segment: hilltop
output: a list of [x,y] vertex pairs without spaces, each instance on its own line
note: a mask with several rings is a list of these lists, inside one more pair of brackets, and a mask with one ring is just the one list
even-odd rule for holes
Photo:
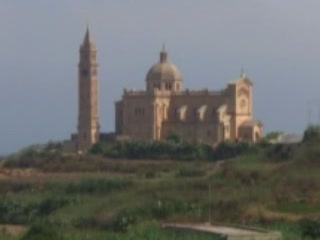
[[[283,231],[286,239],[301,239],[301,223],[308,219],[314,221],[320,217],[320,144],[316,140],[293,145],[273,145],[263,144],[251,147],[237,156],[226,160],[187,160],[153,160],[113,159],[96,155],[80,156],[52,153],[45,155],[25,155],[5,160],[0,170],[0,209],[0,224],[8,224],[24,228],[30,226],[32,231],[41,235],[53,229],[59,229],[61,239],[73,239],[86,240],[115,238],[120,239],[181,239],[187,236],[166,232],[160,229],[162,222],[208,222],[210,210],[211,222],[257,226]],[[8,234],[5,225],[1,239],[19,239],[19,235]],[[208,236],[202,236],[205,240]]]

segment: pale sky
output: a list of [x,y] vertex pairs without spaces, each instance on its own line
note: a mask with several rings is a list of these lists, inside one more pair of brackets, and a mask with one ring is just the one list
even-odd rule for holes
[[169,59],[178,66],[184,78],[183,88],[208,89],[221,89],[230,81],[237,78],[240,74],[241,68],[245,68],[254,85],[254,116],[264,123],[265,131],[282,130],[287,132],[302,133],[309,121],[320,122],[320,0],[270,0],[266,1],[252,0],[92,0],[32,0],[24,1],[0,0],[0,107],[1,111],[0,126],[0,154],[6,154],[33,143],[38,143],[69,138],[70,134],[76,130],[77,118],[77,76],[78,52],[88,22],[98,49],[100,96],[100,124],[104,132],[114,131],[114,102],[120,99],[124,88],[144,89],[145,75],[152,64],[158,61],[158,55],[164,41],[169,53]]

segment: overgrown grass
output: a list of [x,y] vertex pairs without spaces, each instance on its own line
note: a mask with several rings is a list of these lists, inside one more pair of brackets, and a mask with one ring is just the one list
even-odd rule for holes
[[[120,240],[210,240],[216,240],[221,239],[208,234],[192,232],[178,231],[169,230],[161,229],[158,224],[154,223],[146,223],[138,225],[134,228],[129,230],[125,233],[117,233],[105,231],[88,231],[68,232],[56,240],[105,240],[109,239]],[[35,235],[40,236],[37,234],[43,234],[43,236],[48,236],[46,235],[52,231],[49,229],[38,229],[40,233],[35,233]],[[39,239],[27,238],[22,239],[25,240],[37,240]],[[46,237],[42,239],[47,239]]]
[[320,213],[320,206],[319,204],[315,204],[304,202],[285,202],[287,203],[282,203],[277,205],[275,210],[282,212],[298,214],[315,214]]
[[[112,160],[94,156],[75,157],[55,156],[51,161],[49,156],[26,161],[22,159],[14,163],[6,164],[8,168],[0,170],[4,173],[0,188],[1,197],[0,202],[0,223],[14,223],[29,226],[35,223],[46,223],[62,232],[64,240],[129,239],[189,239],[189,235],[160,230],[159,225],[163,222],[207,222],[210,211],[213,222],[250,225],[257,225],[284,232],[286,239],[300,239],[301,232],[299,224],[294,222],[300,219],[311,219],[320,217],[320,177],[318,147],[313,144],[292,146],[296,156],[284,155],[282,147],[266,146],[262,149],[255,149],[233,159],[221,162],[202,161],[124,160]],[[15,174],[15,166],[26,167],[35,166],[41,174],[35,170],[35,176],[23,175],[23,169],[17,178]],[[277,158],[271,160],[265,152],[274,154]],[[152,225],[146,225],[145,221],[154,221]],[[195,234],[194,238],[202,238]]]
[[51,186],[53,191],[61,192],[64,194],[106,194],[110,193],[114,191],[119,191],[124,190],[130,187],[133,187],[133,182],[129,180],[125,179],[117,179],[93,178],[89,178],[87,179],[83,179],[78,182],[66,183],[61,183],[54,185]]

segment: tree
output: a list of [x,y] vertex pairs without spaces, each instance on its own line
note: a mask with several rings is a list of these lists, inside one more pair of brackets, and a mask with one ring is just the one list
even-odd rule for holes
[[306,219],[300,221],[300,226],[303,238],[307,237],[311,239],[319,239],[320,237],[320,221],[318,220],[314,220]]
[[170,133],[172,134],[169,134],[166,138],[167,141],[175,143],[181,143],[182,141],[182,137],[179,135],[175,133]]
[[310,143],[320,141],[320,126],[318,125],[311,125],[305,130],[303,138],[303,142],[308,143]]
[[263,137],[263,139],[261,140],[268,142],[273,140],[277,140],[280,135],[283,134],[282,132],[278,131],[272,131],[268,133]]
[[30,228],[22,238],[22,240],[64,240],[63,236],[57,231],[49,226],[39,225],[38,224],[30,227]]

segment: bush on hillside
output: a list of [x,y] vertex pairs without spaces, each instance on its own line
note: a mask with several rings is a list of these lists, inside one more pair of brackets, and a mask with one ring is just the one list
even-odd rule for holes
[[278,131],[273,131],[268,133],[263,137],[262,141],[267,142],[274,140],[275,140],[282,134],[283,134],[282,132]]
[[56,210],[65,206],[75,203],[74,199],[63,197],[48,197],[37,201],[31,202],[20,201],[12,198],[13,197],[0,197],[0,224],[28,224],[32,223],[37,217],[41,217],[41,218],[45,217],[49,215]]
[[290,160],[291,159],[295,156],[295,154],[299,147],[297,145],[293,144],[290,145],[286,144],[273,144],[275,145],[270,145],[266,151],[266,157],[271,160],[274,161]]
[[127,188],[132,186],[133,182],[126,179],[108,179],[100,178],[98,179],[86,179],[79,181],[81,182],[74,183],[70,183],[66,185],[64,191],[68,194],[75,194],[73,193],[82,194],[88,194],[86,193],[94,194],[92,193],[99,194],[105,194],[114,191],[127,189]]
[[184,169],[180,169],[176,175],[178,177],[200,177],[205,175],[207,173],[203,170],[191,168],[182,168]]
[[177,134],[173,133],[171,134],[169,134],[166,138],[165,140],[171,142],[175,143],[179,143],[183,142],[183,140],[181,136]]
[[60,234],[58,230],[54,229],[49,226],[41,225],[34,225],[30,227],[30,228],[26,233],[21,239],[22,240],[64,240],[64,237]]
[[1,197],[0,200],[0,223],[3,224],[25,224],[27,223],[33,218],[34,214],[34,210],[36,207],[34,203],[20,202],[11,198],[5,197]]
[[250,146],[248,143],[244,142],[223,142],[219,144],[214,148],[212,153],[215,159],[224,159],[233,158],[237,156],[247,152],[250,150]]
[[164,159],[187,160],[216,160],[232,158],[244,153],[250,150],[250,145],[243,142],[236,143],[226,142],[221,143],[215,147],[206,144],[196,143],[191,143],[180,141],[179,139],[173,138],[172,140],[158,141],[133,141],[111,142],[101,142],[93,146],[91,150],[91,154],[97,154],[115,158],[140,159]]
[[299,224],[301,229],[302,237],[303,238],[307,238],[305,237],[312,239],[320,239],[320,220],[316,220],[304,219],[305,220],[301,220]]
[[122,214],[121,212],[116,215],[112,216],[99,217],[93,216],[95,217],[81,218],[76,220],[74,224],[75,227],[83,230],[84,229],[97,229],[113,231],[118,232],[127,232],[130,226],[132,226],[136,221],[135,217],[124,212]]
[[320,140],[320,126],[318,125],[311,125],[305,130],[303,138],[303,142],[306,143],[319,142]]
[[75,202],[74,200],[71,200],[67,198],[59,197],[48,197],[41,201],[36,207],[34,212],[38,215],[41,216],[46,216],[50,214],[56,210],[63,207]]

